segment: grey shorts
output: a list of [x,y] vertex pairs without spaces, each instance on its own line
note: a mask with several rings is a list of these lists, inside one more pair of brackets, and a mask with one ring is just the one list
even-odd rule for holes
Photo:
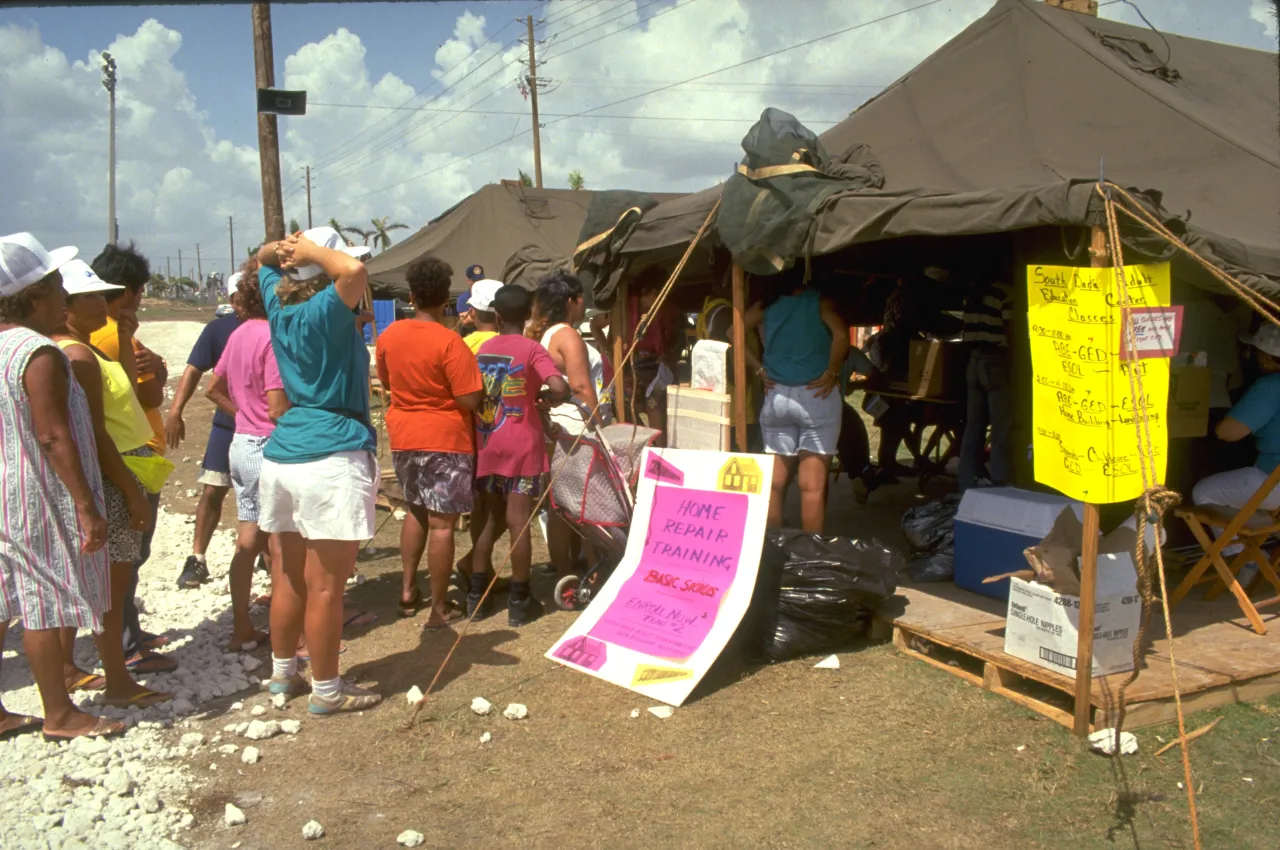
[[410,504],[424,507],[430,511],[443,514],[457,514],[468,513],[473,509],[474,456],[469,454],[421,451],[392,451],[393,465],[405,499]]
[[236,493],[237,517],[239,522],[257,523],[259,519],[259,482],[263,458],[263,450],[269,438],[237,433],[232,440],[229,451],[230,483]]
[[820,455],[835,456],[842,420],[842,400],[838,390],[834,390],[824,399],[819,399],[813,390],[803,386],[788,386],[776,384],[766,393],[759,419],[767,453],[793,457],[801,451]]

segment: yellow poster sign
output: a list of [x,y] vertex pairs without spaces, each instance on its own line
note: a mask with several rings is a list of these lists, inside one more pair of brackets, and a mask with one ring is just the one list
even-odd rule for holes
[[1033,443],[1035,480],[1078,500],[1099,504],[1131,500],[1143,492],[1142,460],[1138,448],[1138,427],[1143,427],[1144,444],[1149,434],[1152,451],[1146,467],[1154,482],[1163,482],[1166,464],[1169,357],[1149,356],[1131,360],[1122,356],[1121,331],[1129,309],[1169,307],[1171,297],[1169,263],[1124,267],[1129,303],[1124,303],[1114,269],[1030,265],[1027,270],[1030,344],[1033,378]]
[[719,489],[732,492],[739,492],[751,494],[758,494],[761,488],[762,472],[756,461],[748,457],[740,456],[734,456],[721,467]]

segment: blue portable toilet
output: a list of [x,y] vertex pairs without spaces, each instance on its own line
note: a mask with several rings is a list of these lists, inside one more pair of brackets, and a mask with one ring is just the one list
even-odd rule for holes
[[[395,320],[395,300],[373,300],[373,312],[378,329],[380,333],[390,326]],[[373,328],[367,324],[364,329],[364,337],[366,346],[373,343]]]
[[988,584],[982,583],[985,578],[1028,568],[1023,551],[1039,543],[1049,532],[1064,508],[1070,506],[1083,523],[1083,504],[1063,496],[1004,487],[969,489],[963,496],[954,521],[954,581],[956,585],[976,593],[1002,600],[1008,600],[1010,581],[1006,579]]

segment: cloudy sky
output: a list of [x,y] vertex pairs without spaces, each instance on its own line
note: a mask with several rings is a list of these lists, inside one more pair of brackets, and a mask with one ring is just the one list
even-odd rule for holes
[[[313,219],[365,226],[374,215],[417,227],[485,184],[533,170],[528,103],[518,85],[526,52],[522,15],[534,14],[537,24],[544,183],[564,188],[570,170],[581,169],[588,187],[691,191],[723,179],[739,158],[738,142],[764,106],[786,108],[821,133],[988,10],[991,0],[796,0],[784,5],[772,0],[521,0],[513,2],[274,4],[273,17],[277,86],[308,91],[308,116],[279,119],[286,216],[307,224],[303,166],[313,166]],[[193,264],[198,242],[205,273],[229,267],[228,215],[234,218],[237,255],[262,238],[250,8],[246,5],[0,9],[0,233],[31,230],[48,245],[73,244],[95,253],[107,237],[107,95],[101,84],[99,53],[107,49],[119,63],[117,212],[122,238],[137,240],[158,267]],[[1169,32],[1275,51],[1277,28],[1267,0],[1138,0],[1153,26]],[[1113,0],[1102,5],[1102,15],[1141,24],[1130,3]],[[857,25],[847,33],[770,58],[756,57]],[[748,63],[680,86],[671,84]]]

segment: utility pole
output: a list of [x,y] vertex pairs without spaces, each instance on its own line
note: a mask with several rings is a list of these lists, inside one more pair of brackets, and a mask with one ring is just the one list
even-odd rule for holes
[[178,250],[179,272],[179,276],[182,277],[182,265],[183,265],[181,248]]
[[[266,240],[282,240],[285,235],[285,222],[283,212],[277,118],[275,114],[258,112],[258,129],[261,179]],[[274,63],[270,9],[270,3],[256,1],[251,8],[257,89],[274,88]]]
[[103,67],[103,85],[109,93],[109,181],[108,204],[108,244],[114,245],[117,240],[116,209],[115,149],[116,75],[116,62],[108,52],[101,55]]
[[202,267],[200,257],[200,247],[199,243],[196,243],[197,263],[197,282],[203,287],[203,278]]
[[236,260],[234,237],[234,230],[233,217],[229,215],[228,220],[230,247],[230,253],[229,262],[233,271],[237,267]]
[[533,143],[535,176],[535,187],[541,189],[543,185],[540,149],[540,130],[538,110],[538,85],[536,65],[535,37],[534,32],[534,19],[531,14],[527,19],[527,25],[529,56],[529,74],[527,80],[531,98]]
[[166,256],[166,280],[172,280],[171,267],[171,257]]
[[310,166],[306,166],[306,184],[307,206],[307,211],[308,229],[313,228],[312,217],[311,184],[311,171]]

